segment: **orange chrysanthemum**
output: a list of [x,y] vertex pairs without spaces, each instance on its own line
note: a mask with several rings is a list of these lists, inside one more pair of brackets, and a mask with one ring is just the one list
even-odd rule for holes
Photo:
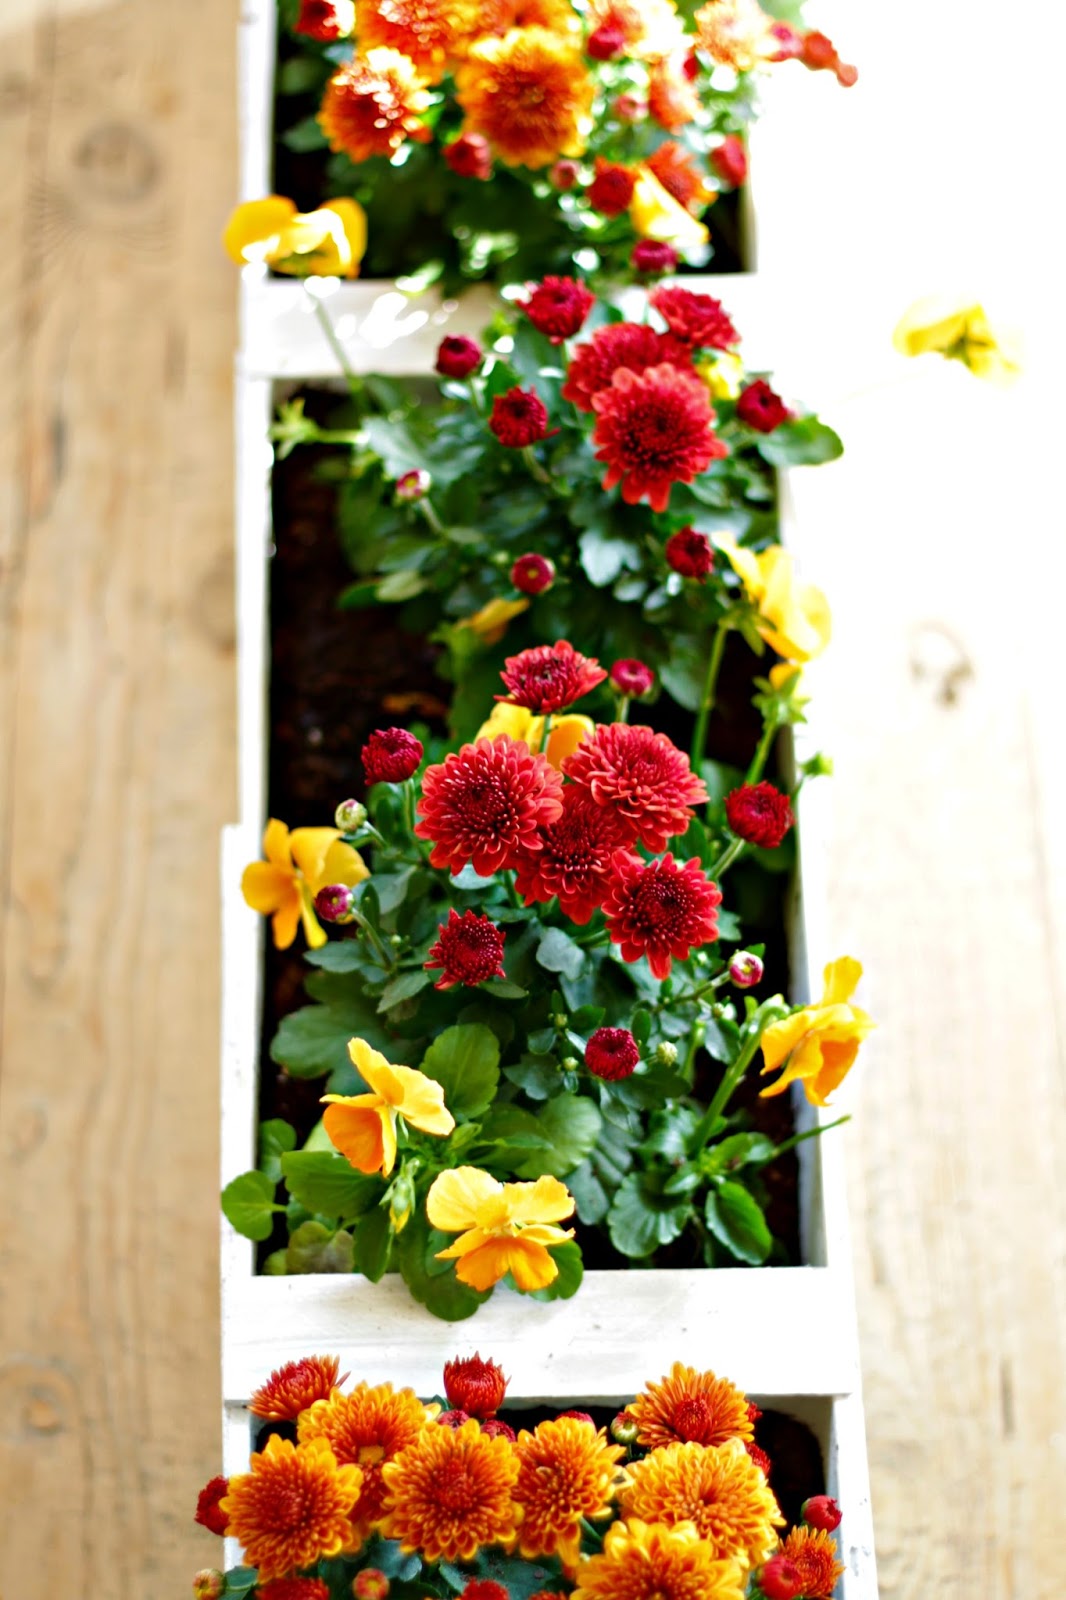
[[744,1574],[736,1562],[716,1558],[691,1523],[675,1527],[649,1526],[640,1520],[616,1523],[607,1531],[602,1552],[581,1563],[572,1600],[742,1600],[745,1590]]
[[251,1455],[251,1472],[230,1477],[228,1492],[219,1505],[227,1517],[227,1533],[240,1541],[247,1562],[258,1569],[259,1582],[265,1584],[337,1554],[352,1543],[352,1514],[360,1494],[364,1474],[357,1465],[339,1466],[326,1439],[320,1438],[298,1445],[273,1435],[262,1452]]
[[716,191],[709,185],[691,153],[678,141],[668,139],[647,158],[646,165],[666,191],[693,216],[698,215],[715,197]]
[[609,1515],[618,1472],[617,1463],[625,1450],[607,1442],[605,1433],[576,1418],[562,1417],[541,1422],[532,1432],[521,1430],[515,1448],[520,1470],[512,1496],[522,1512],[518,1534],[519,1552],[526,1558],[558,1555],[566,1568],[576,1567],[580,1549],[582,1517],[595,1520]]
[[385,1491],[382,1467],[414,1441],[434,1415],[436,1408],[427,1408],[409,1387],[395,1392],[391,1383],[374,1387],[362,1382],[349,1394],[335,1393],[330,1399],[318,1402],[298,1420],[298,1436],[301,1443],[321,1436],[326,1439],[340,1464],[357,1464],[363,1471],[362,1491],[353,1519],[356,1535],[362,1543],[382,1514]]
[[709,0],[696,14],[697,47],[708,54],[716,64],[728,66],[738,72],[749,71],[760,62],[772,58],[779,44],[772,32],[773,18],[763,11],[757,0]]
[[508,165],[543,168],[561,155],[574,156],[582,154],[595,88],[578,44],[543,27],[514,28],[501,38],[483,38],[472,47],[464,64],[457,70],[458,100],[465,113],[464,131],[480,133],[491,141],[499,158]]
[[480,1548],[511,1541],[517,1517],[511,1494],[518,1472],[518,1460],[508,1438],[486,1436],[476,1421],[469,1421],[456,1429],[438,1425],[426,1429],[392,1461],[382,1466],[386,1489],[381,1532],[386,1539],[399,1539],[406,1552],[420,1552],[426,1561],[472,1560]]
[[695,87],[685,74],[678,60],[664,59],[654,66],[649,79],[648,109],[651,116],[661,127],[670,132],[679,132],[695,119],[700,109],[700,99]]
[[328,1398],[342,1378],[338,1378],[339,1358],[315,1356],[288,1362],[272,1373],[267,1381],[251,1397],[247,1407],[253,1414],[271,1421],[292,1421],[317,1401]]
[[589,11],[589,32],[593,33],[601,29],[616,30],[624,40],[622,53],[629,57],[651,60],[661,59],[679,46],[683,35],[683,24],[671,0],[591,0]]
[[638,1442],[649,1450],[677,1443],[695,1443],[706,1446],[718,1445],[733,1437],[746,1441],[754,1436],[745,1395],[728,1380],[718,1378],[711,1372],[702,1373],[676,1362],[669,1375],[656,1383],[649,1383],[628,1409],[638,1423]]
[[317,119],[333,151],[345,153],[354,164],[376,156],[392,157],[408,139],[426,143],[432,134],[420,119],[429,105],[429,96],[417,69],[408,57],[393,49],[380,47],[341,66],[329,82]]
[[774,1528],[784,1522],[763,1473],[753,1464],[740,1439],[732,1439],[721,1445],[709,1447],[694,1443],[674,1444],[655,1451],[629,1468],[621,1500],[623,1515],[670,1526],[690,1521],[717,1559],[735,1559],[747,1567],[763,1560],[774,1542]]
[[378,48],[387,48],[408,57],[421,76],[431,82],[439,82],[462,34],[464,7],[455,5],[448,0],[356,0],[356,33],[360,55]]
[[828,1531],[802,1526],[793,1529],[782,1544],[780,1553],[793,1563],[800,1575],[801,1584],[797,1591],[809,1600],[828,1600],[845,1568],[836,1558],[837,1545]]

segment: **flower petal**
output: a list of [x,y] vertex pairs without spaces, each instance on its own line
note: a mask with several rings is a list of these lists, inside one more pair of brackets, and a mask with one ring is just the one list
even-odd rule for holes
[[391,1070],[400,1091],[399,1099],[391,1102],[405,1120],[425,1132],[443,1137],[452,1132],[455,1126],[454,1118],[445,1106],[443,1086],[418,1070],[404,1066],[393,1066]]
[[476,1226],[478,1208],[489,1197],[501,1193],[503,1185],[481,1169],[469,1165],[443,1172],[436,1178],[427,1195],[427,1216],[432,1226],[446,1232],[461,1232]]
[[223,234],[223,243],[229,258],[238,265],[267,260],[276,246],[278,235],[297,213],[295,204],[288,198],[273,195],[257,201],[249,201],[237,206],[230,216]]
[[765,582],[760,560],[753,552],[739,546],[731,536],[719,535],[716,541],[717,546],[726,556],[734,570],[741,579],[748,597],[756,604],[760,601],[765,591]]
[[358,276],[358,268],[367,248],[367,214],[359,203],[349,198],[340,198],[324,202],[322,209],[334,211],[340,217],[348,248],[348,263],[344,275],[351,278]]
[[638,167],[629,210],[630,220],[636,233],[644,238],[672,244],[683,250],[705,245],[710,237],[707,228],[693,217],[670,193],[649,168],[642,164]]
[[[328,1104],[323,1120],[326,1132],[334,1146],[359,1172],[370,1173],[385,1171],[386,1148],[385,1127],[389,1115],[377,1104],[335,1104]],[[393,1158],[395,1155],[395,1140],[393,1136]],[[354,1097],[369,1100],[374,1097]]]
[[563,761],[573,754],[586,738],[595,732],[595,724],[591,718],[577,713],[555,717],[547,742],[545,753],[550,765],[557,770],[561,769]]
[[331,845],[340,838],[339,830],[332,828],[297,828],[291,833],[290,842],[293,860],[303,875],[313,895],[324,885],[323,870]]
[[242,876],[241,886],[244,899],[252,909],[262,914],[272,914],[290,901],[295,901],[297,894],[292,875],[269,862],[253,862],[246,867]]
[[533,1183],[510,1183],[503,1186],[510,1216],[517,1223],[549,1223],[561,1220],[572,1215],[575,1208],[574,1198],[563,1183],[553,1176],[542,1176]]
[[859,961],[850,957],[841,957],[827,965],[824,971],[824,992],[821,1005],[826,1006],[846,1003],[851,997],[858,985],[863,973],[863,967]]
[[511,1248],[517,1241],[505,1238],[489,1238],[477,1248],[466,1254],[457,1262],[456,1275],[459,1280],[478,1291],[488,1290],[501,1280],[512,1267]]
[[313,892],[326,885],[339,884],[354,886],[370,877],[369,870],[359,852],[342,840],[336,840],[330,847],[325,856],[322,872],[322,883],[312,886]]
[[348,1042],[348,1053],[352,1063],[363,1080],[379,1099],[390,1105],[399,1104],[400,1091],[394,1068],[383,1055],[362,1038],[354,1037]]
[[290,833],[286,824],[272,817],[267,823],[264,833],[263,844],[264,854],[270,862],[281,870],[292,874],[294,870],[290,842]]
[[815,1008],[808,1007],[794,1013],[790,1016],[771,1024],[764,1029],[760,1040],[765,1062],[763,1073],[772,1071],[781,1065],[815,1021]]
[[545,1288],[558,1276],[559,1269],[557,1263],[544,1245],[531,1239],[526,1232],[508,1241],[508,1264],[517,1288],[523,1292],[531,1292]]

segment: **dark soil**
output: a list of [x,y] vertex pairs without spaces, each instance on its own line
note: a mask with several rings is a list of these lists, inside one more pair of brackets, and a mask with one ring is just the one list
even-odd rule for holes
[[[334,531],[336,488],[317,471],[327,451],[302,448],[277,465],[274,474],[274,553],[270,583],[272,651],[268,812],[292,826],[321,825],[343,798],[363,795],[359,750],[374,727],[418,719],[443,734],[449,687],[434,674],[436,647],[399,629],[394,611],[384,606],[363,612],[339,612],[335,599],[351,578]],[[308,970],[298,949],[280,953],[267,941],[261,1049],[260,1118],[285,1117],[303,1139],[320,1116],[321,1083],[290,1079],[270,1059],[269,1046],[281,1017],[304,1003],[303,983]],[[746,768],[758,741],[761,726],[750,702],[755,659],[735,634],[725,655],[709,753],[720,761]],[[784,926],[784,879],[739,863],[729,878],[736,889],[743,874],[750,874],[745,902],[757,901],[758,916],[745,918],[747,942],[766,944],[766,977],[760,993],[788,992],[789,977]],[[793,1151],[763,1172],[769,1192],[767,1220],[789,1263],[799,1263],[798,1165]],[[788,1095],[760,1101],[757,1082],[747,1082],[733,1103],[750,1111],[753,1125],[779,1143],[795,1132]],[[664,698],[647,717],[687,748],[691,726],[689,715]],[[628,1268],[598,1230],[590,1230],[581,1242],[589,1268]],[[721,1068],[705,1056],[696,1088],[708,1100]],[[663,1255],[663,1265],[694,1266],[681,1240]],[[306,396],[309,416],[336,403],[334,394]]]

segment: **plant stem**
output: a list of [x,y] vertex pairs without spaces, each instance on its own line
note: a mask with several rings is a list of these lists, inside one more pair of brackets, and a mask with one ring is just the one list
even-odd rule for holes
[[552,485],[552,479],[550,475],[537,459],[531,446],[526,446],[521,450],[521,454],[531,474],[535,480],[545,485]]
[[750,785],[759,782],[774,739],[778,730],[776,722],[768,721],[764,726],[760,742],[746,776],[746,783]]
[[577,941],[583,949],[591,949],[606,945],[610,942],[610,934],[608,928],[603,928],[594,933],[592,936],[584,940],[578,939]]
[[337,335],[327,309],[321,299],[307,288],[306,290],[314,308],[315,315],[345,378],[351,398],[360,406],[363,398],[363,383],[350,364],[343,346]]
[[382,966],[387,970],[391,970],[395,962],[395,956],[384,944],[376,932],[365,918],[356,913],[355,920],[360,929],[368,939],[373,947]]
[[581,1525],[583,1533],[591,1538],[595,1543],[597,1548],[602,1547],[604,1536],[602,1532],[594,1526],[588,1518],[582,1516]]
[[826,1125],[817,1125],[784,1141],[774,1149],[774,1158],[790,1150],[806,1140],[818,1137],[831,1130],[847,1123],[851,1120],[851,1115],[845,1115]]
[[701,1022],[694,1025],[691,1035],[682,1074],[687,1084],[692,1087],[695,1077],[695,1059],[698,1051],[705,1041],[706,1031],[705,1025]]
[[722,620],[717,626],[708,661],[704,684],[690,751],[691,766],[696,769],[704,757],[709,719],[714,706],[717,682],[722,662],[729,625]]
[[712,880],[717,881],[734,861],[740,856],[745,847],[745,841],[734,838],[725,850],[708,870],[708,875]]
[[443,535],[444,527],[429,498],[427,497],[418,502],[420,511],[434,533],[438,535]]
[[623,696],[619,699],[616,717],[616,721],[623,724],[627,723],[631,698],[627,696]]
[[706,1141],[744,1075],[758,1048],[761,1036],[761,1030],[752,1034],[743,1046],[735,1061],[726,1071],[699,1126],[696,1136],[698,1149]]

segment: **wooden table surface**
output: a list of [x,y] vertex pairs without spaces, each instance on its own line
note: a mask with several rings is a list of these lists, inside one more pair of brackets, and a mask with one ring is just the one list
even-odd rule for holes
[[[0,908],[2,947],[0,1102],[0,1588],[4,1600],[166,1600],[219,1552],[190,1521],[195,1490],[217,1468],[217,836],[234,812],[230,378],[236,285],[216,241],[235,186],[234,0],[101,4],[88,0],[0,0],[0,144],[8,229],[0,280]],[[1038,1600],[1058,1594],[1066,1487],[1066,1227],[1061,1178],[1066,1151],[1066,818],[1063,811],[1061,599],[1066,578],[1052,428],[1061,369],[1038,337],[1027,384],[1003,398],[940,366],[824,380],[850,456],[799,488],[812,562],[836,604],[837,636],[821,688],[838,768],[830,893],[838,943],[867,961],[866,1003],[883,1024],[860,1073],[848,1142],[876,1517],[884,1596]],[[928,203],[907,213],[908,238],[942,217],[963,261],[1017,289],[1030,325],[1043,303],[1032,273],[1050,239],[1032,232],[1020,267],[1011,248],[1013,218],[1036,216],[1040,84],[1061,57],[1037,0],[1011,12],[1013,79],[999,78],[991,127],[982,87],[995,75],[1006,17],[970,0],[904,0],[887,39],[876,15],[851,17],[870,99],[839,108],[816,81],[789,226],[831,239],[859,299],[874,247],[900,270],[878,307],[886,326],[926,281],[915,251],[903,262],[892,199],[909,180]],[[853,347],[836,292],[805,258],[820,343]],[[964,117],[947,128],[943,104],[963,85]],[[843,46],[850,18],[841,1],[826,8]],[[917,61],[902,101],[894,73]]]

